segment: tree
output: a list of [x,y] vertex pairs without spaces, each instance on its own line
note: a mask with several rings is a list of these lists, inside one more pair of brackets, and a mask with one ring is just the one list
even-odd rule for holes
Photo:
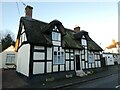
[[12,33],[8,33],[4,35],[1,40],[2,44],[2,51],[9,47],[11,44],[14,45],[15,45],[15,42],[12,37],[13,36]]

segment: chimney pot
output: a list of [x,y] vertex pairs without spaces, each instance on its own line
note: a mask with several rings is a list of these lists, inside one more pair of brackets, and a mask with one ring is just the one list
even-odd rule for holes
[[77,32],[75,33],[80,32],[80,27],[78,26],[74,28],[74,31]]
[[28,5],[27,5],[25,9],[25,13],[26,15],[24,16],[29,17],[33,18],[32,17],[32,11],[33,7],[32,7]]

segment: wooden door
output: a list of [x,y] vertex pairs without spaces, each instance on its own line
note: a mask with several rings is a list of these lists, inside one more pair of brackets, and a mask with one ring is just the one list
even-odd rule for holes
[[76,55],[76,70],[80,70],[80,55]]

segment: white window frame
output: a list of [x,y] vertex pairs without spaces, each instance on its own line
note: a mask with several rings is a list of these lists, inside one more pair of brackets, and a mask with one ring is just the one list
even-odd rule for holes
[[57,30],[57,26],[54,26],[52,34],[52,40],[55,41],[61,41],[61,33],[60,35],[58,28]]
[[61,34],[58,32],[54,32],[53,30],[52,35],[52,40],[55,41],[61,41]]
[[88,63],[94,63],[95,61],[94,54],[90,53],[88,55]]
[[[53,56],[53,64],[65,64],[65,60],[64,53],[63,51],[54,51]],[[55,53],[56,53],[56,54],[55,55]]]
[[7,54],[6,59],[6,65],[10,64],[12,64],[10,65],[15,64],[15,54]]
[[81,39],[81,43],[82,45],[87,46],[87,40],[85,39]]

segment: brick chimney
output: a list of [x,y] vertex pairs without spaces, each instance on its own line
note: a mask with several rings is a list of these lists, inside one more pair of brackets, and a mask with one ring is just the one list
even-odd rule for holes
[[27,17],[31,17],[32,19],[32,11],[33,7],[27,5],[25,9],[25,16]]
[[74,31],[77,32],[75,33],[80,32],[80,27],[78,26],[74,28]]

